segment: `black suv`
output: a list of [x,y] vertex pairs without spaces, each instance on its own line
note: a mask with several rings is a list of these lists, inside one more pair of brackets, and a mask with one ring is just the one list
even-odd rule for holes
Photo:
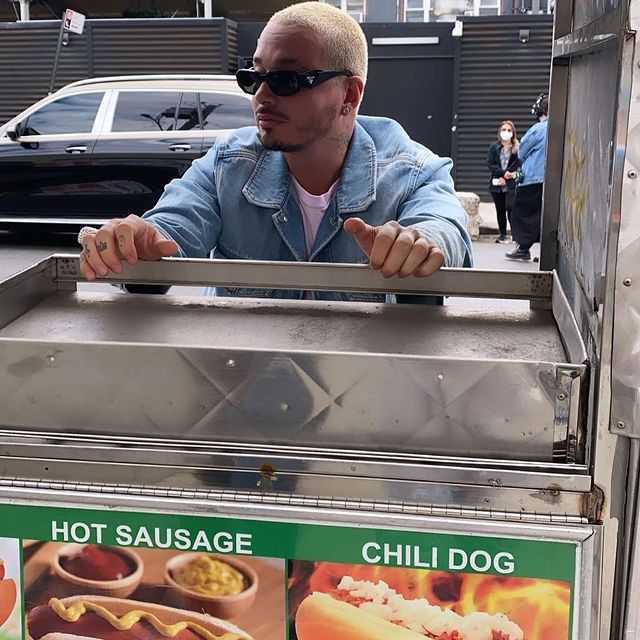
[[167,183],[183,174],[194,159],[203,156],[218,137],[234,129],[255,123],[249,96],[242,93],[233,76],[125,76],[84,80],[68,85],[30,107],[0,128],[0,227],[12,227],[17,224],[32,223],[78,226],[89,223],[93,224],[133,213],[142,214],[156,203]]

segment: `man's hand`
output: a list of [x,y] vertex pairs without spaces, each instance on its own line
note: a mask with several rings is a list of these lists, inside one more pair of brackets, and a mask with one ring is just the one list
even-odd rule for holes
[[99,229],[96,233],[85,236],[82,242],[83,249],[80,255],[80,269],[86,280],[93,281],[99,276],[105,277],[110,270],[117,274],[122,272],[121,260],[133,264],[140,260],[154,260],[175,255],[179,249],[177,243],[164,237],[154,226],[135,215],[131,215],[123,219],[113,219]]
[[350,218],[344,222],[344,229],[353,236],[360,247],[369,257],[371,269],[380,270],[385,278],[396,276],[403,278],[410,276],[424,277],[430,275],[442,267],[445,260],[443,252],[424,237],[417,228],[409,227],[403,227],[395,221],[388,222],[381,226],[375,227],[369,225],[359,218]]
[[515,174],[514,172],[506,171],[503,176],[505,180],[509,180],[515,178]]

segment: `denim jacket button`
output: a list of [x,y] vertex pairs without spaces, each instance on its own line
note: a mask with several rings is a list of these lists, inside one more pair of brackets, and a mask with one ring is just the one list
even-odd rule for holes
[[283,216],[282,218],[283,222],[286,222],[284,223],[288,222],[288,218],[287,216]]

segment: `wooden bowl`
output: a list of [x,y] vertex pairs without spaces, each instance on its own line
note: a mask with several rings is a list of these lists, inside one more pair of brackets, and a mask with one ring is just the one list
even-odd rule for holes
[[80,552],[85,545],[77,544],[67,544],[58,549],[52,563],[54,573],[66,582],[82,588],[83,593],[99,595],[115,598],[125,598],[136,590],[142,579],[144,571],[143,561],[135,551],[127,548],[114,547],[109,548],[124,557],[134,569],[133,573],[123,578],[103,581],[84,578],[76,575],[64,569],[60,561],[64,557],[72,556]]
[[171,589],[173,599],[179,606],[197,611],[201,611],[220,618],[225,619],[236,617],[251,607],[256,598],[258,586],[258,576],[252,567],[235,557],[219,554],[205,554],[214,559],[224,562],[244,575],[244,590],[237,594],[227,595],[210,595],[199,593],[186,586],[180,585],[173,577],[175,571],[204,554],[201,553],[183,553],[175,556],[168,560],[165,566],[165,582]]

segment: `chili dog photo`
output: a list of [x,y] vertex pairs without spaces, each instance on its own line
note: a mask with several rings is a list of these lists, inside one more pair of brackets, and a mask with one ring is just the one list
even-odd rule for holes
[[286,592],[284,560],[250,556],[201,552],[183,552],[179,550],[38,541],[24,541],[23,546],[26,627],[28,640],[77,640],[81,638],[95,640],[282,640],[286,635]]
[[433,640],[569,640],[571,588],[568,582],[552,580],[407,568],[303,561],[291,561],[288,584],[290,640],[418,640],[427,638]]
[[346,575],[331,594],[315,593],[304,599],[297,610],[296,629],[298,640],[338,640],[346,637],[352,640],[418,640],[425,637],[440,640],[455,638],[462,640],[523,640],[523,630],[502,614],[490,615],[483,612],[476,612],[464,617],[450,610],[431,605],[424,599],[407,600],[392,589],[384,582],[357,581]]

